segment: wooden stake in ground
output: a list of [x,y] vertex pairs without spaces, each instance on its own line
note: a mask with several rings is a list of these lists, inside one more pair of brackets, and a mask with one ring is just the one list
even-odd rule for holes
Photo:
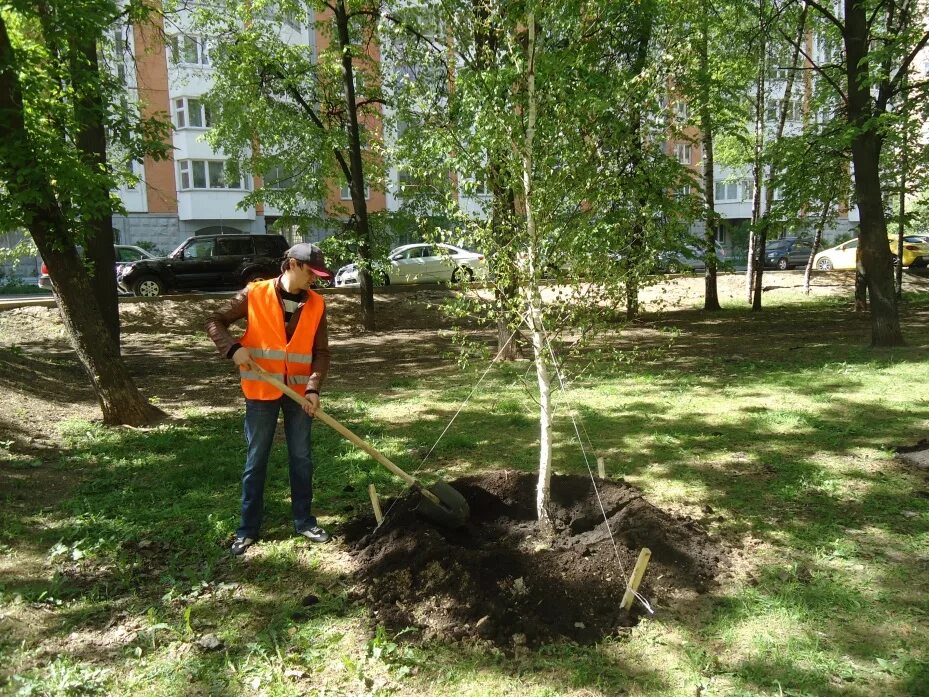
[[597,457],[597,461],[598,475],[600,479],[606,479],[605,466],[605,459],[601,456]]
[[649,561],[651,553],[649,548],[642,548],[639,555],[631,577],[627,585],[626,591],[621,602],[621,608],[628,610],[631,608],[635,595],[643,576]]
[[383,522],[383,515],[381,509],[378,495],[375,486],[372,482],[368,487],[369,495],[371,500],[372,506],[378,527]]

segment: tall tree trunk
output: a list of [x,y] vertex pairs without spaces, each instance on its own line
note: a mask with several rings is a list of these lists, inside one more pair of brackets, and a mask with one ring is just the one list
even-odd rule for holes
[[844,38],[846,53],[847,118],[854,131],[851,147],[854,170],[854,185],[860,216],[859,245],[871,303],[872,346],[896,346],[904,344],[897,308],[880,179],[880,155],[883,141],[872,113],[873,105],[867,76],[869,27],[866,3],[861,0],[845,0],[845,27]]
[[716,233],[719,222],[715,210],[714,135],[714,122],[711,105],[709,54],[710,9],[708,0],[702,0],[701,6],[700,51],[699,62],[701,99],[699,109],[703,156],[704,219],[705,229],[704,235],[705,279],[704,310],[717,311],[721,309],[718,294],[717,280]]
[[755,109],[755,139],[753,161],[753,192],[752,223],[750,232],[746,276],[746,294],[748,303],[752,303],[753,283],[758,264],[763,262],[763,256],[759,257],[758,243],[759,239],[759,228],[764,225],[761,196],[763,172],[763,161],[762,156],[764,141],[765,84],[766,52],[764,10],[764,0],[759,1],[759,31],[760,43],[758,65],[758,78],[756,82]]
[[[356,221],[359,244],[359,257],[370,264],[372,256],[372,244],[366,198],[360,135],[349,29],[349,15],[344,0],[339,0],[333,7],[342,58],[342,71],[346,109],[348,116],[348,129],[351,178],[349,184]],[[363,264],[359,274],[362,326],[368,330],[375,330],[375,315],[373,293],[373,280],[366,264]]]
[[[637,317],[640,311],[639,290],[640,286],[639,272],[640,258],[645,244],[644,219],[647,200],[644,194],[638,197],[628,255],[631,261],[625,284],[626,298],[626,319],[631,320]],[[637,30],[635,59],[632,65],[632,74],[637,76],[642,74],[647,64],[654,23],[653,10],[649,5],[643,4]],[[633,107],[630,117],[632,132],[632,139],[636,146],[631,156],[631,164],[634,171],[641,170],[643,161],[642,153],[648,151],[642,136],[643,113],[637,102]]]
[[145,425],[165,416],[161,410],[148,403],[139,392],[120,357],[117,347],[104,323],[84,267],[68,234],[67,223],[59,208],[50,180],[40,164],[42,160],[25,125],[24,104],[16,67],[17,63],[3,18],[0,13],[0,177],[10,188],[8,193],[21,200],[23,219],[48,267],[51,279],[58,289],[60,312],[72,345],[89,376],[107,424]]
[[[774,182],[781,169],[780,157],[776,155],[771,158],[765,190],[765,209],[763,215],[763,223],[759,232],[758,247],[753,299],[753,311],[760,311],[762,307],[763,278],[767,235],[771,222],[771,214],[774,198]],[[804,36],[807,14],[807,5],[803,4],[797,28],[795,40],[793,46],[791,63],[785,87],[784,95],[781,101],[778,124],[774,136],[774,142],[777,143],[782,139],[793,97],[792,92],[796,73],[799,66],[800,46]]]
[[[72,85],[75,91],[75,114],[79,129],[77,145],[88,168],[97,175],[101,175],[108,170],[106,134],[103,117],[106,106],[98,92],[99,78],[99,67],[96,36],[70,36],[70,69]],[[83,240],[86,259],[91,262],[90,279],[93,294],[101,311],[103,322],[113,339],[118,351],[120,343],[119,315],[115,268],[115,256],[110,195],[109,191],[102,192],[94,206],[96,214],[86,222],[87,232]]]
[[[899,199],[898,204],[898,226],[896,260],[894,281],[895,285],[895,295],[898,302],[902,297],[902,278],[905,226],[905,203],[907,180],[908,152],[906,132],[907,125],[904,121],[903,145],[902,149]],[[904,114],[906,113],[904,106]]]
[[816,230],[809,257],[806,264],[804,276],[804,292],[808,295],[810,292],[810,283],[814,257],[818,252],[822,239],[826,222],[827,222],[833,199],[830,195],[824,202],[823,209]]

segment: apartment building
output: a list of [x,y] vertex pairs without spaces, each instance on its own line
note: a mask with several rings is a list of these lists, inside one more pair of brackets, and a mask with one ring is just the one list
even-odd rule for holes
[[[157,162],[149,158],[133,164],[140,183],[117,190],[127,213],[113,217],[114,234],[120,243],[149,242],[165,253],[190,236],[228,232],[268,233],[283,212],[265,203],[243,208],[239,205],[261,182],[250,176],[229,179],[225,172],[226,155],[210,146],[205,137],[211,125],[211,115],[204,98],[213,84],[213,68],[210,58],[211,40],[194,32],[191,11],[180,9],[167,26],[161,21],[113,30],[123,58],[114,66],[123,78],[129,92],[148,113],[169,113],[173,127],[171,158]],[[305,17],[281,14],[277,23],[281,38],[292,45],[308,46],[314,54],[327,48],[330,38],[316,28],[317,17],[311,12]],[[386,191],[366,187],[368,213],[399,209],[403,205],[402,189],[409,184],[396,166],[389,171]],[[325,201],[314,202],[326,217],[338,222],[349,218],[353,208],[348,187],[334,181],[328,188]],[[460,201],[470,211],[479,211],[482,195]],[[310,231],[309,238],[316,242],[337,226]],[[376,44],[367,48],[375,60],[380,60]]]
[[[211,115],[204,98],[213,82],[209,39],[189,29],[193,24],[190,12],[184,9],[172,17],[170,27],[157,17],[149,24],[114,29],[114,37],[119,46],[116,68],[124,79],[129,92],[148,114],[170,114],[173,127],[171,156],[161,162],[148,158],[133,165],[139,180],[137,185],[117,190],[127,213],[113,216],[114,235],[120,243],[134,244],[144,240],[166,253],[189,236],[227,232],[264,233],[282,212],[266,205],[259,204],[242,208],[240,204],[257,183],[251,176],[229,177],[225,168],[226,156],[207,143],[205,136],[211,125]],[[310,21],[282,15],[280,25],[282,39],[294,44],[315,47],[316,33]]]

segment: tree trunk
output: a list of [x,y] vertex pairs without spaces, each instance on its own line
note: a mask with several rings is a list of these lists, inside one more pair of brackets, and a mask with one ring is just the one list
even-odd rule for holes
[[716,233],[718,221],[715,209],[714,137],[714,124],[710,100],[710,81],[709,54],[710,10],[708,0],[703,0],[701,4],[700,69],[701,104],[699,109],[703,154],[704,206],[705,231],[704,235],[705,279],[704,310],[711,311],[721,310],[718,294],[717,280]]
[[[512,189],[504,186],[497,157],[489,150],[486,154],[487,162],[487,178],[492,195],[490,223],[495,239],[499,241],[495,265],[505,271],[506,281],[495,283],[494,300],[497,314],[498,360],[514,362],[520,355],[518,328],[511,330],[511,310],[518,299],[518,286],[512,280],[512,267],[515,263],[516,250],[510,242],[509,221],[515,214],[515,201]],[[472,0],[472,10],[476,18],[474,38],[475,48],[475,64],[478,71],[488,71],[497,60],[498,44],[497,40],[498,28],[491,17],[486,4],[480,0]]]
[[805,268],[804,279],[804,292],[808,295],[810,292],[810,283],[814,257],[817,254],[820,247],[825,226],[832,203],[833,198],[829,197],[825,201],[823,207],[823,211],[816,229],[811,251]]
[[[73,245],[60,251],[55,248],[53,240],[63,235],[62,222],[54,220],[57,210],[49,208],[37,212],[29,229],[48,267],[50,276],[57,290],[59,310],[71,343],[90,379],[102,412],[104,424],[146,425],[164,418],[166,414],[148,402],[137,389],[103,320],[82,261]],[[48,232],[57,228],[54,237]]]
[[545,339],[541,316],[542,304],[539,286],[541,275],[541,248],[533,208],[533,151],[537,110],[535,76],[535,16],[531,10],[527,18],[528,45],[527,49],[526,128],[522,145],[524,207],[527,232],[530,242],[528,261],[529,267],[529,282],[525,292],[527,305],[529,326],[532,336],[538,385],[540,389],[540,437],[539,474],[537,482],[537,513],[541,534],[548,536],[554,531],[548,508],[550,500],[552,441],[551,422],[550,385],[545,355]]
[[553,531],[553,526],[548,509],[551,495],[552,457],[553,436],[552,431],[552,414],[550,378],[546,358],[546,341],[541,324],[541,313],[537,303],[541,299],[530,297],[528,301],[534,357],[538,384],[540,392],[539,397],[540,439],[539,474],[537,486],[536,508],[541,531],[545,535],[550,535]]
[[[766,243],[768,230],[771,223],[771,214],[774,198],[774,181],[781,169],[780,156],[774,155],[769,166],[765,192],[765,209],[763,215],[763,223],[759,232],[757,263],[753,301],[753,311],[760,311],[762,307],[762,295],[763,289],[762,280],[764,269]],[[786,82],[784,95],[781,101],[778,123],[774,138],[775,145],[782,139],[793,97],[792,92],[799,61],[799,48],[804,36],[808,9],[806,4],[803,5],[796,32],[796,37],[793,46],[790,71]]]
[[[108,171],[106,136],[103,115],[106,106],[97,91],[100,81],[96,39],[91,36],[71,36],[70,41],[70,70],[72,84],[75,90],[75,114],[79,127],[77,146],[89,170],[101,174]],[[103,191],[94,204],[95,215],[86,221],[87,233],[82,239],[86,259],[91,262],[90,279],[93,294],[101,311],[103,322],[113,339],[118,351],[120,343],[119,315],[115,268],[115,256],[112,220],[112,208],[109,191]]]
[[48,267],[50,276],[57,289],[60,312],[71,343],[90,379],[107,424],[144,425],[164,417],[163,412],[147,402],[139,392],[120,357],[117,347],[106,327],[82,262],[68,234],[67,223],[58,206],[50,180],[40,164],[42,160],[25,125],[23,95],[18,81],[15,58],[3,18],[0,13],[0,178],[8,184],[8,193],[22,201],[22,218]]
[[758,228],[763,225],[762,212],[761,188],[763,173],[763,164],[762,155],[764,139],[765,80],[766,58],[766,44],[764,40],[764,0],[761,0],[759,7],[759,34],[761,45],[759,49],[758,72],[755,100],[755,138],[753,164],[753,189],[752,224],[750,233],[746,275],[746,291],[747,301],[751,304],[753,295],[753,284],[759,263],[763,261],[763,257],[759,257],[758,246]]
[[896,346],[904,344],[897,308],[880,179],[880,157],[882,141],[872,114],[872,99],[867,78],[869,25],[865,3],[860,0],[845,0],[845,27],[844,38],[846,51],[847,117],[854,134],[851,144],[852,158],[854,166],[854,185],[860,216],[859,244],[871,305],[872,346]]
[[[639,270],[642,252],[645,245],[644,219],[647,200],[644,194],[638,197],[632,233],[629,244],[629,264],[625,283],[626,305],[626,319],[632,320],[639,316],[640,310],[639,290],[640,286]],[[632,68],[632,74],[639,75],[646,68],[654,23],[653,12],[647,12],[638,26],[636,41],[636,53]],[[633,141],[638,145],[631,155],[631,164],[635,172],[642,168],[643,158],[642,153],[647,152],[647,145],[643,142],[642,131],[643,113],[637,102],[633,107],[630,117]]]
[[905,226],[905,212],[906,180],[908,161],[908,150],[906,140],[906,134],[904,130],[904,139],[901,158],[901,166],[900,185],[898,209],[898,225],[897,246],[895,272],[895,296],[898,301],[902,298],[902,277],[904,244]]
[[[350,165],[351,178],[349,184],[354,211],[358,227],[359,257],[369,264],[372,257],[370,228],[365,193],[365,183],[360,139],[360,135],[349,29],[349,18],[344,0],[338,0],[334,7],[334,13],[342,56],[342,70],[348,126]],[[373,280],[366,264],[362,264],[359,276],[359,286],[361,304],[362,326],[368,330],[375,330],[375,315],[373,293]]]

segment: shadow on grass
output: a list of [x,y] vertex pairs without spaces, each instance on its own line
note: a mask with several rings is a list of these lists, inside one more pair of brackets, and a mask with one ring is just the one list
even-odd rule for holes
[[[717,529],[736,546],[750,535],[787,549],[795,567],[762,567],[757,584],[712,601],[707,624],[699,613],[674,618],[693,635],[711,641],[722,632],[750,632],[756,620],[795,629],[799,646],[820,661],[808,671],[786,655],[775,636],[734,664],[740,681],[767,689],[796,684],[816,694],[847,694],[857,688],[834,683],[829,676],[841,675],[843,655],[868,660],[891,655],[894,633],[879,634],[871,607],[882,601],[891,613],[925,617],[925,601],[904,593],[926,566],[878,575],[870,592],[855,580],[857,570],[840,565],[869,553],[912,563],[913,551],[900,540],[926,538],[929,502],[914,499],[907,479],[888,473],[847,465],[841,476],[820,462],[821,457],[853,456],[858,448],[885,448],[919,432],[929,417],[929,403],[917,399],[903,409],[855,402],[856,372],[926,362],[926,326],[907,331],[914,346],[890,351],[866,350],[867,322],[833,305],[768,309],[761,315],[680,313],[655,322],[678,331],[670,353],[637,363],[598,364],[597,376],[633,379],[637,394],[617,395],[617,407],[581,407],[585,428],[598,449],[619,459],[618,474],[674,482],[700,491],[699,500],[725,515]],[[30,602],[51,596],[75,603],[58,611],[62,628],[102,628],[113,619],[119,600],[129,597],[129,610],[139,616],[153,607],[152,624],[168,624],[167,637],[186,638],[184,610],[229,632],[226,651],[213,654],[197,652],[176,660],[178,684],[234,692],[223,661],[271,660],[289,628],[350,614],[342,576],[319,568],[287,546],[289,510],[284,447],[275,445],[266,497],[267,551],[241,563],[228,557],[225,546],[236,524],[243,447],[240,414],[219,416],[196,415],[150,432],[88,431],[74,436],[64,464],[92,469],[93,475],[53,514],[44,518],[26,510],[7,511],[2,516],[17,525],[16,537],[52,548],[61,542],[57,578],[31,574],[3,576],[3,594],[22,592]],[[405,378],[381,376],[356,393],[331,395],[334,415],[390,453],[401,467],[414,472],[455,409],[428,408],[395,425],[374,423],[368,412],[387,379],[393,390],[430,392],[440,400],[464,399],[474,382],[471,371],[449,377],[448,363],[434,359],[450,345],[439,337],[417,342],[402,334],[343,342],[353,383],[364,384],[366,371],[391,372],[394,351]],[[538,433],[530,400],[512,394],[527,366],[503,366],[498,377],[467,406],[423,466],[424,478],[507,468],[536,468]],[[390,492],[401,487],[380,468],[326,429],[315,429],[317,513],[336,519],[367,507],[364,489],[371,480]],[[644,684],[661,693],[670,683],[659,671],[637,669],[600,648],[553,647],[531,658],[553,689],[588,687],[623,689]],[[236,387],[226,365],[203,352],[192,362],[189,353],[143,352],[131,359],[152,378],[146,386],[167,399],[215,405],[218,381],[232,400]],[[769,395],[772,388],[812,398],[815,410],[746,403],[737,422],[721,422],[711,414],[676,415],[671,403],[699,390],[725,399],[731,386],[744,401]],[[512,671],[515,663],[501,657],[488,667],[485,652],[432,647],[443,664],[424,668],[424,675],[440,678],[448,670]],[[50,383],[31,384],[27,374],[43,369],[37,356],[4,355],[0,385],[41,393]],[[556,468],[566,473],[586,472],[569,422],[557,425]],[[331,589],[318,610],[306,611],[297,605],[307,587]],[[898,668],[898,685],[918,685],[925,668],[911,662]],[[233,594],[197,594],[194,589],[225,582],[239,585]],[[917,321],[926,320],[925,304],[913,308]],[[854,535],[870,537],[849,552]],[[189,380],[180,400],[177,379]],[[812,626],[822,627],[824,638],[811,635]]]

